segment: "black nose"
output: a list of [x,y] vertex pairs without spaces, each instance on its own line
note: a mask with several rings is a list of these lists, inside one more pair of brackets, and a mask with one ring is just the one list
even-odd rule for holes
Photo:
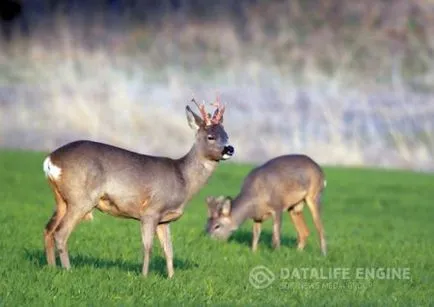
[[234,150],[233,146],[227,145],[229,146],[225,146],[223,150],[222,154],[226,154],[232,156],[234,154]]

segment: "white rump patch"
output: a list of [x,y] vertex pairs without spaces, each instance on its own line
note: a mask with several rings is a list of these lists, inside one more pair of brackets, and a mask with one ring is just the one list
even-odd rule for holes
[[52,163],[50,156],[49,156],[44,160],[43,164],[43,168],[46,177],[51,179],[54,180],[59,180],[62,172],[62,169]]

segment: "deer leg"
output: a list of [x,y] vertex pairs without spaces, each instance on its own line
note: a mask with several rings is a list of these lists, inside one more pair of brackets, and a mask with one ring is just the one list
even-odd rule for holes
[[154,236],[156,229],[157,223],[157,219],[151,216],[146,216],[141,219],[141,230],[142,240],[144,252],[142,275],[147,276],[149,269],[150,259],[153,241]]
[[53,185],[53,187],[56,203],[56,210],[49,221],[46,225],[44,232],[44,239],[46,256],[47,262],[49,266],[56,266],[55,253],[55,246],[54,233],[56,229],[59,225],[66,212],[67,207],[66,203],[57,191]]
[[261,222],[258,222],[254,221],[253,228],[253,235],[252,246],[252,250],[254,253],[257,249],[258,243],[260,237],[261,231]]
[[54,231],[57,227],[62,217],[60,215],[57,210],[56,210],[47,224],[44,231],[44,241],[47,264],[50,266],[54,266],[56,265],[55,256],[55,243],[53,233]]
[[280,211],[279,212],[275,212],[273,215],[273,225],[272,244],[274,249],[276,249],[280,248],[280,243],[281,223],[281,219],[282,215]]
[[309,231],[305,222],[302,211],[298,212],[294,210],[290,210],[290,216],[295,227],[297,232],[298,240],[297,249],[299,250],[303,250],[306,244],[306,241],[309,234]]
[[324,256],[325,256],[327,252],[326,249],[326,242],[323,225],[322,224],[320,216],[320,208],[319,197],[315,197],[315,199],[310,198],[312,197],[306,197],[306,202],[311,212],[314,223],[318,233],[319,234],[321,251]]
[[159,224],[156,228],[157,235],[164,252],[166,258],[166,262],[168,275],[169,278],[172,278],[174,274],[173,261],[173,251],[170,232],[170,228],[168,223],[164,223],[166,224]]
[[62,267],[66,269],[70,269],[70,262],[68,253],[67,242],[70,235],[74,228],[85,214],[80,208],[69,206],[68,210],[62,220],[60,224],[56,230],[54,236],[59,254],[61,262]]

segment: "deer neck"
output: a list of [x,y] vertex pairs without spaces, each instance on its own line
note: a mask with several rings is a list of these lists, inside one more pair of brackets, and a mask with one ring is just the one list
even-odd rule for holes
[[232,201],[231,215],[232,221],[233,226],[237,228],[247,219],[255,217],[254,216],[255,210],[254,206],[255,206],[254,202],[252,202],[251,198],[241,193]]
[[216,168],[218,164],[218,161],[209,160],[203,156],[199,149],[197,145],[193,145],[193,146],[187,154],[179,160],[180,168],[186,183],[187,191],[187,200],[191,199],[193,195],[197,193],[205,184]]

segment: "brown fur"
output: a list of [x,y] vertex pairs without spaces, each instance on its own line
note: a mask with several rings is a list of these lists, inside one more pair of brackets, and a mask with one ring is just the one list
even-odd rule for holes
[[326,255],[326,243],[324,231],[320,217],[320,197],[325,185],[324,174],[320,166],[310,158],[304,155],[286,155],[275,158],[252,170],[245,179],[240,192],[233,201],[230,197],[218,197],[208,196],[207,200],[209,217],[207,224],[207,232],[213,237],[226,240],[245,220],[250,218],[254,221],[253,232],[252,249],[256,251],[261,230],[261,223],[271,217],[273,221],[273,246],[277,249],[280,245],[281,219],[283,211],[288,211],[297,232],[298,240],[298,249],[302,250],[305,246],[309,231],[303,217],[303,205],[307,204],[312,216],[319,235],[322,253]]
[[50,154],[44,163],[48,178],[56,200],[56,211],[46,226],[44,234],[48,265],[55,265],[54,241],[59,252],[62,266],[69,269],[70,265],[67,247],[67,241],[71,233],[80,220],[92,218],[92,212],[95,208],[112,216],[140,220],[144,253],[143,274],[147,275],[154,234],[157,233],[165,253],[169,278],[174,274],[169,223],[180,218],[186,205],[207,181],[221,160],[228,159],[233,153],[233,148],[227,145],[228,137],[218,117],[214,117],[210,126],[187,106],[186,111],[189,124],[196,132],[196,140],[190,151],[184,156],[178,159],[163,157],[144,155],[106,144],[88,141],[78,141],[64,145]]

